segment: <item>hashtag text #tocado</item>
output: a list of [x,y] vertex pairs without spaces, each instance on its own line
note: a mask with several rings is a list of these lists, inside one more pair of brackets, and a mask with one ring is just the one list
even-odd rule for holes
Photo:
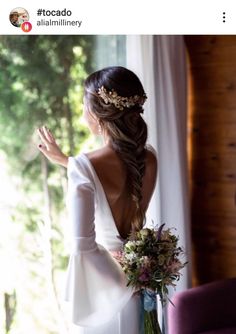
[[40,16],[70,16],[72,15],[72,11],[71,10],[67,10],[65,7],[63,10],[52,10],[38,9],[37,11],[37,15]]
[[60,19],[56,20],[48,19],[50,20],[42,19],[37,21],[37,26],[76,26],[80,28],[82,24],[82,21],[72,20]]

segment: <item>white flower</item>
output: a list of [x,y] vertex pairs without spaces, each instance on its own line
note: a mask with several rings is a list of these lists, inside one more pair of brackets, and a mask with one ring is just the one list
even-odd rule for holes
[[133,247],[131,246],[136,246],[136,242],[134,241],[128,241],[125,245],[126,248],[129,249]]
[[130,254],[126,254],[125,257],[127,260],[132,261],[136,260],[137,256],[135,253],[128,253]]
[[139,240],[138,240],[134,243],[138,246],[143,245],[143,241]]

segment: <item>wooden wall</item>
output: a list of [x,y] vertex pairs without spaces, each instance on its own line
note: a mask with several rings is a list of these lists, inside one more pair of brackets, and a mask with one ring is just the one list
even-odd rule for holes
[[236,36],[185,36],[185,39],[189,61],[188,69],[189,77],[189,92],[188,96],[189,112],[189,154],[191,197],[192,229],[193,253],[194,261],[193,284],[197,285],[223,278],[236,276],[236,207],[235,203],[236,181]]

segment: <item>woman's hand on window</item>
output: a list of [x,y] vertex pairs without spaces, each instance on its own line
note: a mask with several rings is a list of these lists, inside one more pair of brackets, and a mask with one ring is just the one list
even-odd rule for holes
[[68,158],[61,150],[57,144],[55,139],[50,130],[45,126],[38,128],[38,133],[42,143],[38,145],[39,150],[53,163],[54,163],[67,167],[68,159]]

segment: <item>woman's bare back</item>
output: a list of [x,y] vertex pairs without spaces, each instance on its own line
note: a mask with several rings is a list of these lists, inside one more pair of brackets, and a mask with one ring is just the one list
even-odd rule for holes
[[[128,184],[129,180],[127,176],[126,168],[116,152],[111,147],[107,147],[88,153],[87,156],[92,164],[101,183],[103,188],[109,205],[118,231],[123,238],[126,238],[130,232],[131,228],[129,221],[135,208],[134,207],[134,203],[129,201],[128,192]],[[149,150],[147,150],[146,155],[145,174],[143,178],[142,195],[142,209],[146,211],[154,189],[156,181],[157,169],[157,160],[155,154]]]

